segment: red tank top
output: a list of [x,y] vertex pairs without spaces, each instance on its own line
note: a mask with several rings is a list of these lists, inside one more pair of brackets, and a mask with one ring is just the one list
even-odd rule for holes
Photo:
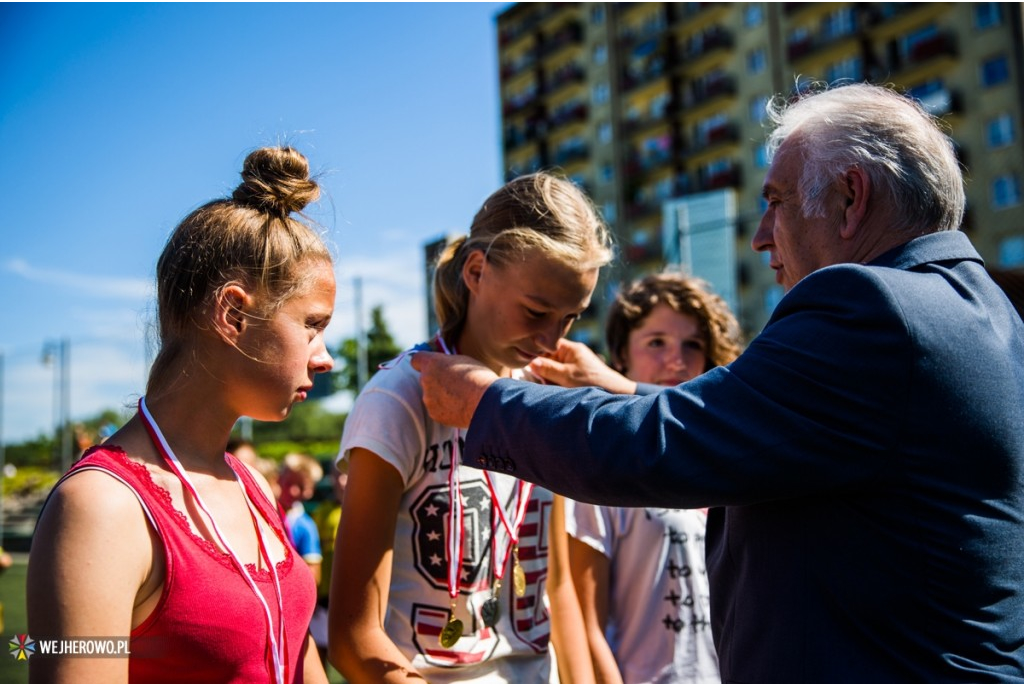
[[[154,683],[204,682],[208,683],[273,682],[272,656],[268,640],[264,609],[228,555],[193,533],[184,514],[173,507],[169,493],[154,483],[145,466],[130,460],[120,448],[104,446],[89,451],[64,478],[84,469],[98,469],[113,475],[136,493],[163,545],[166,562],[165,584],[156,609],[130,634],[129,682]],[[286,539],[277,512],[243,464],[228,456],[252,502],[285,546],[285,559],[277,564],[285,616],[285,682],[303,682],[303,647],[316,599],[316,590],[312,574]],[[279,619],[272,578],[268,570],[256,571],[251,563],[248,568],[268,602],[276,627]]]

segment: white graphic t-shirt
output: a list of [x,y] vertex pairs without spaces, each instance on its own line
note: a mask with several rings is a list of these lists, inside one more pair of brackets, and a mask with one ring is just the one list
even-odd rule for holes
[[[367,449],[395,467],[401,475],[405,488],[399,507],[394,544],[393,567],[385,629],[389,637],[429,682],[558,682],[549,642],[550,626],[546,596],[548,529],[552,495],[539,487],[533,489],[520,530],[518,557],[528,580],[525,596],[516,598],[512,589],[512,560],[509,552],[500,594],[500,618],[492,629],[484,625],[480,608],[492,595],[493,569],[492,534],[497,533],[499,555],[507,548],[508,536],[496,511],[483,471],[458,465],[460,450],[456,448],[456,430],[433,422],[423,405],[419,377],[407,355],[374,375],[357,399],[344,427],[338,461],[346,459],[353,448]],[[449,522],[449,474],[453,463],[460,469],[464,534],[460,590],[455,615],[465,625],[461,639],[448,650],[439,644],[439,633],[448,621],[450,602],[447,583],[448,565],[446,546]],[[492,472],[491,480],[509,519],[512,515],[518,495],[517,479]]]
[[604,507],[566,500],[566,527],[569,534],[609,558],[611,566],[606,638],[626,683],[719,683],[720,675],[710,625],[710,599],[704,552],[706,515],[701,511],[648,508]]

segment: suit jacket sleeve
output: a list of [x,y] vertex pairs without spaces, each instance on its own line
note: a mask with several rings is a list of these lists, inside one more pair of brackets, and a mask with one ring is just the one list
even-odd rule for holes
[[896,439],[896,421],[907,402],[910,370],[908,332],[896,297],[876,274],[857,265],[839,265],[818,271],[802,281],[780,303],[764,331],[732,365],[713,370],[688,383],[650,395],[618,396],[596,389],[565,389],[506,380],[496,381],[486,393],[468,431],[463,463],[508,472],[577,500],[612,505],[686,508],[752,503],[865,483],[879,474]]

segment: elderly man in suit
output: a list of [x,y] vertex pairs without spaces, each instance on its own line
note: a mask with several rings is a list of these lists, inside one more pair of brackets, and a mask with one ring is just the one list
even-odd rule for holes
[[857,84],[823,91],[775,108],[770,147],[776,152],[763,187],[767,208],[752,242],[755,250],[768,252],[777,280],[787,291],[767,325],[735,363],[668,390],[637,386],[612,372],[582,345],[564,342],[553,358],[534,361],[534,372],[560,385],[602,385],[574,390],[500,379],[466,359],[417,354],[428,409],[440,421],[468,428],[463,463],[508,472],[579,500],[620,506],[711,507],[707,542],[713,628],[724,681],[785,682],[1024,681],[1024,325],[959,227],[965,204],[962,179],[951,142],[919,106],[886,88]]

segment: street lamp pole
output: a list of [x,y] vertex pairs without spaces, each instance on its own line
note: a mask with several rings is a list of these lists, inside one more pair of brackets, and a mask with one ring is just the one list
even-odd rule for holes
[[64,337],[60,341],[61,381],[61,411],[62,417],[61,426],[62,430],[61,449],[62,472],[66,472],[70,468],[72,460],[72,435],[70,397],[70,338]]
[[65,337],[56,342],[47,341],[44,346],[42,359],[44,366],[54,366],[53,408],[54,420],[54,455],[60,459],[62,471],[66,471],[71,466],[70,388],[70,339]]

